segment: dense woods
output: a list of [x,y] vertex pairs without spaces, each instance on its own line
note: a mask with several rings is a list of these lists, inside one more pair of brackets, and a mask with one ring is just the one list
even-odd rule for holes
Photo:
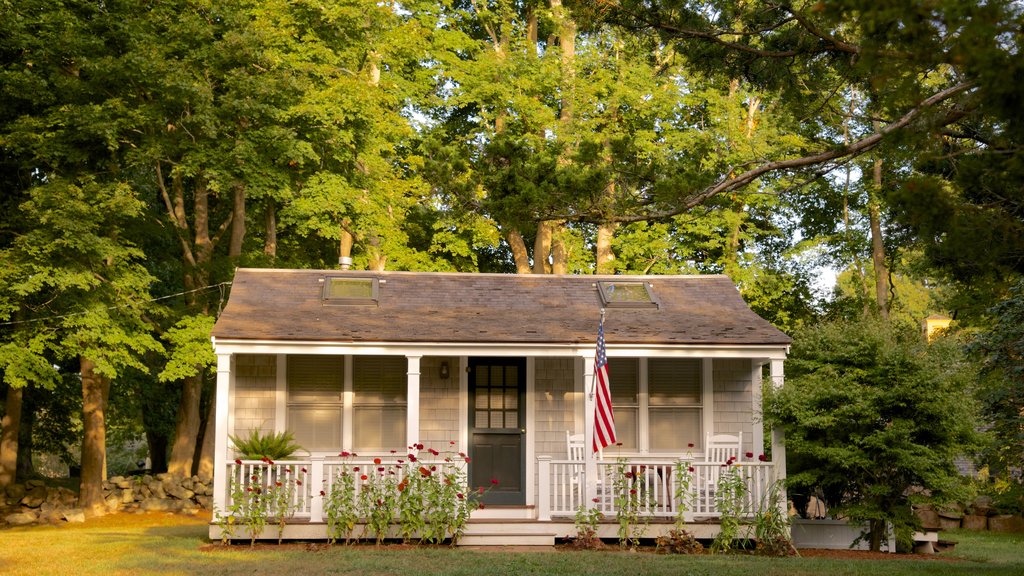
[[[929,314],[949,314],[983,370],[961,393],[977,393],[997,441],[986,453],[996,475],[1019,470],[1023,443],[1019,327],[1005,316],[1020,313],[1024,242],[1024,60],[1020,56],[1024,18],[1019,2],[946,0],[878,4],[862,0],[805,1],[455,0],[401,2],[285,0],[125,2],[9,0],[0,4],[0,361],[3,425],[0,434],[0,486],[37,474],[31,455],[50,453],[81,469],[81,505],[99,512],[98,482],[108,472],[134,467],[137,455],[105,450],[141,439],[154,468],[181,474],[211,474],[212,356],[208,338],[237,266],[331,268],[350,258],[354,269],[577,274],[729,274],[752,309],[796,337],[823,322],[875,317],[915,327]],[[839,273],[833,290],[817,282],[824,269]]]

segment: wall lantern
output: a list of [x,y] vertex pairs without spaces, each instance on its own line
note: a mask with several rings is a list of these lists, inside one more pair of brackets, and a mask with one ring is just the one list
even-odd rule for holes
[[450,372],[449,363],[446,361],[442,361],[440,367],[440,378],[445,380],[449,378]]

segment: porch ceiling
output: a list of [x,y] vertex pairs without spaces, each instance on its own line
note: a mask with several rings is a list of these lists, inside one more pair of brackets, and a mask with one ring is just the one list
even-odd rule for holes
[[[519,344],[526,345],[549,344],[580,345],[594,342],[601,305],[596,283],[604,278],[622,281],[625,277],[476,274],[254,269],[240,269],[236,273],[230,298],[212,333],[216,339],[292,342],[357,343],[362,342]],[[659,303],[659,308],[608,308],[605,324],[608,345],[679,345],[702,346],[788,345],[791,339],[748,308],[728,276],[631,276],[627,279],[648,282]],[[379,278],[379,297],[377,305],[325,305],[321,296],[325,278],[343,276]]]

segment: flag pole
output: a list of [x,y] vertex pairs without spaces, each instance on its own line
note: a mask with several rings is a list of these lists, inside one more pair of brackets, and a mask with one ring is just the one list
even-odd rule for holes
[[[597,378],[595,373],[592,377],[591,385],[591,389],[589,393],[589,399],[592,400],[594,399]],[[603,323],[605,318],[606,310],[605,308],[600,308],[600,320],[599,327],[603,327]]]

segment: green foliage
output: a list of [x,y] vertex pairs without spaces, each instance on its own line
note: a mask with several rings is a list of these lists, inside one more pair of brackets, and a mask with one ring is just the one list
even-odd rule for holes
[[766,390],[765,418],[772,426],[785,426],[790,489],[807,493],[820,486],[833,512],[858,521],[871,521],[874,531],[890,521],[900,535],[915,526],[909,504],[930,494],[930,499],[939,502],[958,497],[964,485],[952,462],[959,455],[972,454],[978,446],[976,407],[972,399],[973,369],[965,359],[959,342],[947,338],[928,345],[915,327],[900,327],[872,318],[832,322],[804,330],[796,336],[787,369],[787,384],[781,391]]
[[[581,549],[596,549],[601,547],[601,541],[597,534],[598,527],[604,516],[602,512],[595,507],[587,505],[581,505],[577,510],[574,516],[574,521],[575,535],[572,540],[573,547]],[[600,501],[599,498],[594,498],[595,503]]]
[[719,523],[719,531],[712,543],[711,551],[717,553],[728,553],[734,549],[735,542],[740,535],[741,520],[747,512],[745,505],[747,498],[747,489],[745,480],[740,468],[742,464],[737,464],[731,461],[722,464],[718,480],[715,484],[715,491],[714,496],[717,510],[720,514]]
[[297,452],[303,451],[302,447],[295,443],[294,434],[289,431],[264,433],[257,429],[251,429],[248,437],[241,438],[233,435],[229,436],[235,448],[236,455],[243,460],[280,460],[285,459]]
[[989,310],[994,322],[989,329],[979,334],[971,346],[971,350],[981,357],[985,376],[979,391],[984,419],[989,426],[994,441],[985,449],[984,458],[994,476],[1003,480],[1015,482],[1019,489],[1024,483],[1020,471],[1024,465],[1024,426],[1021,421],[1024,410],[1024,366],[1020,363],[1024,349],[1024,282],[1020,282],[1013,288],[1008,297]]
[[172,327],[165,332],[164,338],[168,345],[168,358],[163,370],[157,377],[162,381],[177,381],[187,377],[198,376],[217,363],[210,338],[210,333],[216,319],[212,316],[200,314],[186,316],[182,318]]

